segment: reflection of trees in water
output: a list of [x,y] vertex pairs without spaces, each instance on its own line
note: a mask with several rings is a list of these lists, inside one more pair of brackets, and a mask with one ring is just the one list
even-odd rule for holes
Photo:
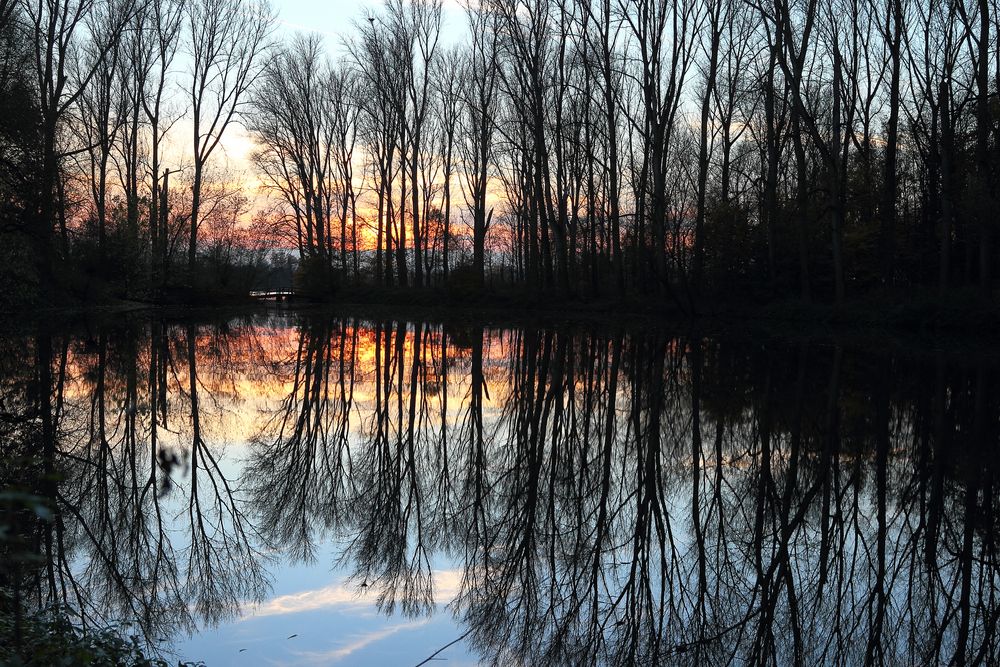
[[[136,619],[150,639],[226,617],[267,590],[262,553],[276,548],[296,558],[313,559],[322,540],[337,539],[354,585],[372,591],[381,608],[419,615],[443,600],[434,569],[442,562],[459,562],[460,587],[451,607],[478,651],[491,662],[849,664],[995,663],[997,656],[996,454],[998,422],[995,367],[841,349],[674,338],[652,330],[632,334],[535,329],[510,330],[303,318],[294,337],[282,338],[272,323],[232,322],[224,326],[130,325],[83,339],[45,335],[2,342],[0,418],[4,481],[49,499],[56,517],[48,524],[19,515],[16,533],[43,555],[41,565],[8,559],[3,584],[14,583],[27,605],[68,600],[83,618]],[[249,459],[238,480],[220,459],[236,418],[255,419]],[[254,401],[281,388],[271,405]]]
[[[261,481],[253,497],[270,537],[301,555],[313,553],[320,526],[346,539],[343,561],[353,566],[357,585],[374,586],[381,604],[418,614],[433,603],[432,558],[437,552],[462,563],[461,589],[452,606],[478,650],[492,661],[758,663],[763,664],[985,662],[997,661],[994,466],[997,407],[990,391],[995,370],[958,368],[830,349],[739,346],[669,338],[664,335],[573,334],[552,330],[494,331],[376,323],[369,328],[336,323],[304,327],[285,407],[258,436],[251,477]],[[361,338],[374,345],[359,356]]]
[[[241,601],[259,598],[267,588],[258,538],[231,483],[219,466],[220,449],[207,441],[203,428],[204,412],[217,409],[215,395],[225,391],[226,376],[239,368],[229,347],[239,340],[243,356],[254,331],[246,325],[224,327],[166,326],[155,320],[147,327],[128,326],[89,338],[59,338],[41,332],[28,342],[18,341],[19,351],[5,350],[2,357],[13,365],[3,369],[5,422],[3,484],[46,498],[55,515],[51,522],[25,521],[15,528],[20,535],[32,535],[34,551],[42,553],[43,567],[22,567],[4,577],[28,605],[68,604],[83,622],[118,620],[135,622],[150,642],[192,628],[196,618],[215,622],[232,615]],[[214,390],[205,392],[205,376],[211,376]],[[33,360],[31,366],[17,368],[24,358]]]
[[302,328],[293,359],[278,374],[287,374],[291,390],[273,414],[268,415],[263,432],[269,435],[266,443],[260,436],[253,442],[255,454],[245,470],[244,476],[255,497],[272,497],[276,502],[259,505],[257,526],[264,535],[300,557],[311,558],[314,551],[316,522],[323,528],[342,519],[341,503],[348,474],[349,459],[347,455],[350,413],[352,409],[357,332],[326,322]]

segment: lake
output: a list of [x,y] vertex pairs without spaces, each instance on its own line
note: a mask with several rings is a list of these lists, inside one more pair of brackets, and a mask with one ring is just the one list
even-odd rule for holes
[[51,520],[20,527],[42,558],[13,565],[6,576],[29,605],[69,603],[81,622],[122,626],[165,656],[223,664],[409,665],[447,660],[447,664],[839,664],[999,664],[1000,360],[982,347],[827,339],[784,339],[735,330],[711,335],[644,323],[482,324],[277,309],[221,318],[134,313],[88,322],[23,328],[0,336],[0,426],[4,484],[34,489],[55,508]]

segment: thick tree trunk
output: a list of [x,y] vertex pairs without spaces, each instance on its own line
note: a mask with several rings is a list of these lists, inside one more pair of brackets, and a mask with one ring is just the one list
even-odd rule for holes
[[992,132],[992,114],[990,106],[989,72],[990,42],[990,0],[978,0],[979,18],[978,50],[976,68],[977,101],[976,106],[976,156],[979,204],[979,224],[980,232],[979,255],[979,275],[980,285],[984,295],[988,296],[992,293],[993,236],[996,214],[994,190],[995,180],[992,173],[990,139]]
[[187,276],[186,281],[188,286],[192,286],[196,269],[197,253],[197,243],[199,219],[201,200],[202,172],[202,165],[196,161],[194,169],[194,177],[192,187],[192,201],[189,230],[189,238],[187,262]]

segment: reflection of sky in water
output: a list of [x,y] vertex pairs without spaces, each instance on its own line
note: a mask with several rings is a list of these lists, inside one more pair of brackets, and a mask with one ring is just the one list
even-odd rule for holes
[[[775,665],[790,659],[788,587],[793,586],[806,660],[834,654],[852,665],[875,619],[873,593],[881,576],[886,610],[879,642],[896,659],[943,627],[935,649],[945,657],[956,643],[954,596],[964,576],[972,591],[971,646],[990,646],[996,565],[980,558],[965,575],[958,554],[968,518],[960,469],[943,457],[933,470],[919,468],[935,442],[918,443],[910,406],[930,405],[924,377],[871,387],[866,365],[840,367],[840,356],[789,366],[763,389],[716,361],[728,349],[708,344],[709,364],[682,341],[656,334],[615,341],[600,337],[531,334],[517,330],[453,331],[442,340],[441,328],[380,327],[345,328],[304,321],[298,329],[279,318],[222,334],[211,327],[174,327],[168,339],[171,361],[164,372],[171,417],[158,442],[181,457],[170,492],[158,501],[179,581],[162,602],[191,614],[196,633],[172,632],[169,613],[158,627],[176,656],[209,664],[417,664],[435,653],[449,664],[540,662],[555,644],[555,661],[641,661],[654,636],[662,658],[703,642],[703,665],[733,650],[732,664],[754,664],[755,631],[770,637]],[[123,489],[133,489],[123,415],[133,414],[140,468],[149,464],[149,392],[136,392],[137,411],[124,400],[129,368],[149,369],[152,348],[140,339],[137,356],[112,338],[106,347],[110,458],[101,458],[93,436],[97,347],[72,347],[62,424],[73,452],[65,487],[99,529],[119,520],[149,519],[153,493],[137,504]],[[415,617],[386,612],[376,603],[380,592],[420,598],[420,583],[391,575],[410,566],[418,542],[425,550],[415,571],[432,574],[435,613]],[[206,565],[190,560],[193,539],[225,553],[235,520],[249,536],[247,552]],[[110,579],[79,530],[74,569],[91,570],[96,591]],[[195,341],[202,445],[196,448],[187,351]],[[837,411],[842,441],[829,438],[831,377],[844,383]],[[879,493],[874,421],[885,419],[884,487]],[[210,530],[199,539],[188,507],[200,489]],[[210,491],[221,481],[234,485],[233,506],[213,506]],[[773,616],[759,626],[761,580],[768,586]],[[110,587],[105,609],[119,619],[130,612]],[[149,553],[138,550],[141,577],[150,582]],[[102,544],[125,548],[119,532],[102,533]],[[818,577],[822,541],[827,540],[827,579]],[[107,479],[112,509],[92,491]],[[931,520],[943,522],[935,542],[926,541]],[[776,419],[763,454],[764,417]],[[114,565],[130,577],[128,550]],[[925,564],[925,549],[938,553],[933,567]],[[212,459],[193,466],[194,450]],[[939,474],[941,497],[927,481]],[[790,433],[805,423],[799,445]]]
[[[202,627],[195,635],[172,642],[172,651],[178,658],[204,662],[208,665],[395,665],[416,664],[462,635],[453,621],[446,606],[457,593],[461,572],[443,561],[434,563],[434,595],[438,610],[433,615],[409,618],[397,613],[388,616],[377,609],[372,588],[363,589],[349,580],[347,572],[333,567],[339,547],[331,540],[322,541],[312,562],[291,562],[279,553],[267,567],[271,580],[271,594],[261,603],[245,605],[242,617],[213,627]],[[438,657],[447,658],[449,665],[479,664],[460,640],[442,651]],[[222,468],[228,478],[239,479],[240,466],[231,455],[223,458]]]
[[[183,658],[205,661],[207,665],[400,665],[417,664],[462,635],[444,605],[456,593],[459,574],[456,570],[435,570],[435,598],[438,602],[438,612],[428,617],[406,618],[398,614],[387,616],[377,610],[371,598],[345,586],[346,575],[328,568],[334,557],[333,550],[323,550],[313,564],[280,564],[273,568],[273,595],[237,621],[210,628],[176,645],[176,650]],[[457,642],[437,655],[450,665],[478,664],[463,642]]]
[[[214,626],[202,626],[195,635],[172,642],[172,652],[180,658],[204,662],[208,665],[337,665],[417,664],[447,645],[436,657],[454,665],[478,664],[461,638],[463,631],[455,625],[447,606],[459,591],[461,572],[456,565],[434,557],[434,598],[437,609],[434,614],[413,618],[397,613],[386,615],[375,606],[376,591],[348,581],[349,572],[334,567],[341,548],[335,539],[320,532],[315,557],[309,562],[292,562],[279,551],[266,567],[271,583],[271,595],[260,604],[246,604],[241,618]],[[228,376],[221,386],[206,381],[204,388],[211,399],[203,404],[202,423],[211,447],[221,449],[220,468],[226,478],[237,483],[244,477],[243,462],[250,452],[249,439],[260,431],[292,387],[277,374],[255,382],[238,375]],[[255,332],[264,341],[269,360],[293,358],[297,341],[294,329],[264,330]],[[358,439],[355,430],[373,408],[374,395],[367,383],[354,386],[354,403],[359,408],[351,413],[352,441]],[[457,374],[449,390],[449,421],[458,420],[467,381]],[[359,340],[359,376],[369,371],[375,360],[369,330]],[[184,449],[184,423],[177,433],[164,433],[163,444]],[[184,498],[175,488],[164,501],[178,515],[185,509],[173,502]],[[184,529],[173,531],[177,548],[187,548]],[[186,470],[173,478],[178,487],[185,487],[190,480]],[[199,377],[209,368],[207,364],[199,366]],[[187,381],[181,368],[181,386]]]

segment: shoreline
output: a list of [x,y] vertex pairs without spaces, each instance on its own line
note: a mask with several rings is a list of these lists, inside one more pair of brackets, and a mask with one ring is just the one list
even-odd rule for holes
[[[968,291],[954,291],[945,300],[921,294],[909,300],[876,294],[850,299],[841,305],[825,302],[805,302],[795,299],[754,300],[750,297],[739,301],[714,300],[707,298],[691,313],[669,297],[587,298],[562,297],[545,293],[522,293],[514,291],[452,292],[442,288],[405,288],[377,289],[362,287],[352,290],[344,289],[331,299],[312,299],[304,297],[278,303],[300,307],[358,306],[419,307],[437,310],[469,310],[500,313],[519,312],[565,314],[609,314],[661,319],[668,317],[700,318],[721,316],[748,319],[882,323],[901,323],[922,317],[926,326],[935,316],[952,315],[996,318],[1000,325],[1000,302],[987,302]],[[0,311],[0,315],[17,317],[82,312],[120,312],[149,309],[188,309],[192,310],[250,308],[256,305],[274,305],[273,301],[251,297],[220,296],[205,299],[153,301],[127,299],[71,300],[21,309]],[[935,322],[948,328],[960,323]]]
[[875,295],[850,301],[840,306],[788,300],[764,302],[708,302],[694,314],[666,301],[549,299],[545,294],[526,295],[509,292],[454,294],[438,288],[406,289],[378,289],[364,288],[353,291],[343,290],[335,299],[322,301],[298,300],[287,302],[273,302],[251,298],[167,303],[119,300],[66,303],[0,314],[5,319],[0,330],[44,327],[147,312],[159,313],[171,319],[226,317],[255,312],[281,311],[360,315],[387,318],[426,319],[448,323],[474,322],[483,324],[534,325],[582,324],[618,327],[650,326],[699,331],[744,329],[788,338],[873,337],[934,340],[941,339],[976,341],[982,344],[1000,344],[1000,305],[968,292],[956,292],[945,300],[920,293],[906,301],[889,295]]

